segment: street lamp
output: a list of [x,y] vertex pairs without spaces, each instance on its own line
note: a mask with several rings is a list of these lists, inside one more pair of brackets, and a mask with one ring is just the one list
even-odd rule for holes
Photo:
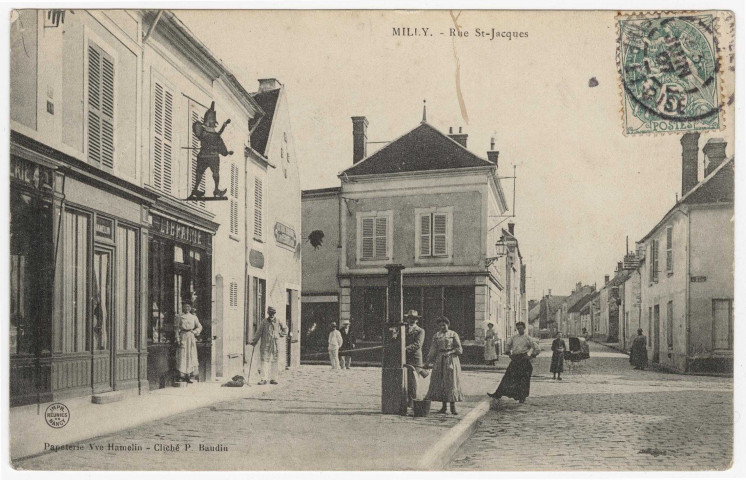
[[510,253],[514,251],[517,246],[517,240],[514,238],[508,238],[502,237],[496,244],[496,256],[490,257],[485,258],[485,267],[489,267],[491,264],[500,258],[506,256]]

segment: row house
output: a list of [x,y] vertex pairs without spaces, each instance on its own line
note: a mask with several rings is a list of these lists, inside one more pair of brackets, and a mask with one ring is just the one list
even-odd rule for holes
[[467,133],[444,134],[428,123],[423,112],[423,120],[419,125],[371,155],[367,154],[367,118],[353,117],[353,164],[339,174],[341,186],[303,192],[303,236],[323,236],[323,244],[303,243],[303,322],[308,327],[314,323],[325,328],[330,321],[350,322],[360,344],[379,344],[386,315],[386,264],[403,264],[404,310],[417,310],[423,318],[421,324],[426,329],[428,342],[436,330],[436,319],[442,315],[448,317],[468,348],[481,355],[487,322],[494,323],[502,341],[512,333],[515,321],[526,320],[524,268],[513,224],[506,230],[499,228],[500,218],[506,216],[507,204],[497,172],[499,152],[492,146],[485,160],[467,149]]
[[[269,157],[252,149],[250,128],[270,116],[228,70],[171,12],[142,10],[68,11],[62,21],[43,10],[18,10],[11,20],[10,114],[11,118],[11,401],[13,405],[84,395],[132,391],[140,393],[172,384],[175,352],[175,322],[184,300],[192,302],[204,329],[198,341],[201,380],[213,378],[241,366],[247,314],[253,304],[246,294],[247,262],[234,262],[250,251],[247,219],[273,218],[255,185],[253,166],[274,171]],[[222,136],[232,155],[222,160],[220,186],[229,190],[226,202],[184,202],[194,179],[198,141],[192,133],[192,122],[200,120],[214,101],[219,121],[232,119]],[[292,247],[296,279],[288,283],[298,289],[300,272],[299,251]],[[295,212],[285,222],[299,226],[299,186]],[[262,243],[269,244],[266,226],[262,225]],[[212,177],[204,181],[212,188]]]
[[579,312],[574,309],[575,305],[587,296],[593,293],[595,287],[591,285],[583,285],[582,282],[577,282],[575,287],[569,296],[565,297],[558,306],[555,312],[555,323],[557,330],[566,335],[578,335],[581,333],[576,331],[579,324]]
[[539,326],[539,331],[546,330],[550,336],[554,336],[558,330],[556,319],[557,312],[561,307],[567,296],[553,295],[551,289],[549,289],[547,294],[543,296],[539,303],[539,310],[538,314]]
[[640,264],[641,286],[641,322],[648,334],[648,351],[651,362],[678,371],[733,371],[734,231],[734,157],[726,157],[726,141],[716,138],[710,138],[702,149],[704,168],[703,179],[698,178],[699,133],[687,133],[682,136],[682,194],[680,199],[639,242],[645,253],[645,260]]
[[630,271],[623,268],[623,262],[618,262],[613,278],[606,274],[603,287],[599,289],[599,315],[598,322],[593,326],[598,329],[593,332],[593,337],[605,343],[615,344],[624,343],[620,340],[624,338],[620,314],[622,302],[626,282],[630,275]]

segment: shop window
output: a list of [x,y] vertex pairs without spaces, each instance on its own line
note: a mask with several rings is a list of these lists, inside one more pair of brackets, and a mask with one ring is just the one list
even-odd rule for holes
[[90,348],[88,317],[89,294],[88,277],[90,272],[89,249],[89,231],[90,219],[88,215],[69,210],[64,213],[64,238],[62,242],[63,288],[61,324],[59,329],[60,349],[63,353],[87,352]]
[[137,235],[135,229],[117,226],[117,241],[116,296],[116,306],[117,330],[117,350],[135,350],[138,346],[136,333],[137,315],[136,309],[138,296],[137,267],[138,260]]
[[36,350],[50,350],[47,321],[50,316],[50,306],[52,290],[51,274],[53,269],[51,236],[52,228],[51,206],[30,195],[20,193],[11,188],[10,209],[10,280],[9,284],[10,300],[10,355],[34,354]]
[[89,42],[88,49],[88,132],[87,153],[88,159],[92,164],[113,169],[114,165],[114,76],[115,68],[113,58],[93,42]]

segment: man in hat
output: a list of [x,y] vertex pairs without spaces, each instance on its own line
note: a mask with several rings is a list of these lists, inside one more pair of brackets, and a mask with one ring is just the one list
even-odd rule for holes
[[343,338],[337,327],[337,323],[333,321],[330,325],[330,332],[328,338],[328,352],[332,369],[341,369],[339,358],[339,350],[343,343]]
[[212,102],[210,107],[206,112],[204,116],[203,122],[194,122],[192,126],[193,133],[200,141],[200,150],[197,157],[196,177],[191,196],[198,197],[204,196],[205,192],[199,190],[199,186],[202,180],[204,173],[207,168],[211,169],[215,185],[213,193],[215,197],[223,197],[228,189],[220,189],[219,186],[220,177],[219,170],[220,155],[225,156],[232,155],[234,151],[228,151],[226,146],[221,137],[224,130],[230,122],[230,119],[226,120],[219,131],[215,131],[218,124],[216,117],[215,102]]
[[496,399],[505,396],[519,401],[519,403],[524,403],[529,394],[530,388],[530,378],[533,370],[531,359],[535,358],[540,352],[540,348],[537,341],[525,334],[525,322],[517,322],[516,327],[518,333],[509,339],[505,348],[511,360],[499,385],[494,393],[488,393],[487,395]]
[[261,340],[260,354],[261,368],[261,379],[258,385],[266,385],[268,378],[270,384],[277,384],[278,366],[279,339],[286,336],[289,330],[285,324],[276,319],[276,309],[270,306],[267,310],[268,314],[267,318],[261,322],[253,339],[250,345],[255,346]]
[[416,310],[410,310],[405,316],[405,321],[407,325],[405,340],[406,362],[407,364],[419,367],[423,366],[423,362],[422,347],[425,341],[425,330],[417,325],[420,318]]

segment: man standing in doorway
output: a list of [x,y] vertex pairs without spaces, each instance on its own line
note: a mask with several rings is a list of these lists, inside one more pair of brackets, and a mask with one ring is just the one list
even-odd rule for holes
[[251,343],[253,347],[261,340],[260,354],[261,368],[261,379],[258,385],[266,385],[269,378],[269,384],[277,384],[278,368],[279,339],[288,335],[288,329],[286,325],[276,319],[276,309],[270,306],[267,310],[268,316],[265,320],[261,322],[254,338]]
[[524,403],[529,394],[530,388],[530,379],[533,368],[530,360],[534,358],[540,353],[540,348],[537,341],[525,334],[525,322],[517,322],[516,327],[518,333],[509,339],[506,346],[506,352],[508,352],[511,360],[501,381],[498,387],[494,393],[488,393],[487,395],[493,398],[498,399],[504,396],[518,400],[520,403]]

